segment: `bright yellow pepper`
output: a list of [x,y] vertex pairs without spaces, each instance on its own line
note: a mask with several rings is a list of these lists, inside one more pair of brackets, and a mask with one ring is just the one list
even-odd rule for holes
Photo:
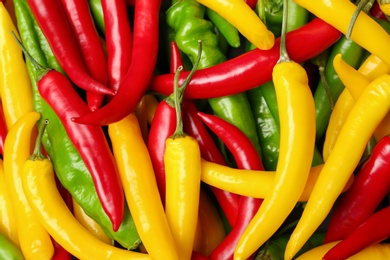
[[360,66],[358,70],[359,72],[371,80],[371,81],[380,76],[384,74],[390,73],[390,65],[389,65],[377,56],[370,54],[372,55],[368,56]]
[[339,195],[358,164],[366,146],[377,126],[390,110],[390,75],[383,75],[373,81],[366,87],[350,112],[341,130],[333,149],[323,167],[300,219],[288,242],[285,253],[285,259],[290,260],[300,249],[308,239],[312,235],[329,213]]
[[238,29],[238,30],[247,40],[253,44],[258,48],[264,50],[269,50],[274,46],[275,40],[274,34],[270,31],[255,12],[242,0],[198,0],[196,1],[216,12],[225,19],[231,24]]
[[16,245],[19,245],[17,234],[17,224],[15,216],[15,212],[12,203],[5,181],[5,176],[3,164],[3,160],[0,158],[0,233],[4,234],[4,235]]
[[[270,171],[248,170],[234,168],[207,161],[202,158],[202,181],[207,184],[229,192],[235,193],[243,196],[247,196],[257,198],[265,198],[273,184],[275,176],[275,171]],[[302,202],[307,201],[316,182],[323,165],[321,164],[311,168],[305,187],[299,199]],[[350,180],[345,187],[344,191],[349,188],[353,181],[353,176],[351,176]]]
[[120,121],[109,125],[108,130],[112,143],[114,156],[117,164],[127,202],[139,235],[146,250],[153,259],[179,259],[175,242],[171,233],[159,193],[150,156],[146,145],[143,139],[140,127],[136,115],[132,113]]
[[6,122],[8,130],[21,117],[28,112],[33,111],[33,99],[32,88],[26,65],[23,56],[21,48],[11,33],[13,31],[17,35],[17,30],[7,10],[2,2],[0,2],[0,93]]
[[26,197],[22,184],[23,165],[31,153],[30,144],[31,138],[34,138],[32,131],[40,117],[40,114],[36,112],[28,112],[23,116],[12,126],[7,135],[4,146],[4,163],[5,181],[16,215],[18,239],[22,251],[26,259],[50,259],[54,253],[54,248],[50,237],[48,233],[40,222]]
[[388,16],[389,14],[390,16],[390,1],[386,0],[377,0],[378,3],[381,10],[384,14]]
[[[390,65],[390,36],[374,19],[364,12],[360,12],[355,22],[350,38],[359,45],[372,54],[376,55],[385,62]],[[350,25],[354,13],[356,9],[356,5],[349,0],[293,0],[299,5],[303,7],[316,16],[333,26],[344,34],[346,34]]]
[[[388,260],[390,253],[390,244],[386,243],[376,243],[364,249],[352,256],[347,259],[350,260],[365,260],[369,259],[382,260]],[[322,258],[332,247],[336,245],[339,241],[329,243],[325,244],[315,247],[299,256],[296,260],[322,260]]]
[[[113,259],[117,260],[122,259],[151,259],[150,255],[119,248],[105,243],[100,240],[82,226],[73,215],[64,201],[56,186],[54,172],[52,163],[47,157],[42,154],[41,147],[41,139],[44,131],[44,127],[42,127],[37,138],[34,153],[24,161],[22,179],[23,187],[28,201],[39,220],[55,241],[71,254],[79,259],[88,260],[86,259],[102,260]],[[37,257],[33,259],[45,259]],[[43,126],[47,124],[46,120]],[[30,145],[30,139],[27,144]]]
[[72,199],[73,213],[75,217],[80,223],[81,225],[94,235],[100,240],[105,243],[111,245],[113,244],[113,242],[106,234],[96,221],[95,221],[86,214],[83,209],[76,201],[73,197]]

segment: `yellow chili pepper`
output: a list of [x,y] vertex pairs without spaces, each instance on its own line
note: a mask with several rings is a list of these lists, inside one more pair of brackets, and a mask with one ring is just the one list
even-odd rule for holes
[[[202,158],[202,181],[207,184],[229,192],[235,193],[243,196],[247,196],[257,198],[265,198],[273,184],[275,176],[275,171],[266,171],[252,170],[238,169],[207,161]],[[302,202],[307,201],[322,169],[324,164],[320,164],[311,168],[305,187],[299,199]],[[351,176],[343,191],[345,191],[349,188],[353,181],[353,176]]]
[[383,75],[373,81],[366,87],[350,112],[340,132],[333,149],[323,167],[300,219],[288,242],[285,253],[285,259],[289,260],[294,256],[327,216],[339,195],[358,164],[366,146],[376,127],[390,110],[390,75]]
[[371,81],[380,76],[384,74],[390,73],[390,65],[389,65],[377,56],[372,54],[368,56],[360,66],[358,70],[359,72],[371,80]]
[[4,146],[4,163],[5,181],[16,215],[18,239],[22,251],[26,259],[51,259],[54,252],[54,248],[50,237],[48,233],[40,222],[37,216],[31,207],[26,197],[22,184],[23,162],[28,158],[31,152],[30,145],[30,141],[33,137],[32,131],[40,117],[40,114],[36,112],[28,112],[23,116],[12,126],[7,135]]
[[[377,243],[367,247],[354,255],[348,258],[348,260],[365,260],[370,259],[381,260],[385,260],[389,259],[390,251],[390,244],[386,243]],[[322,260],[323,256],[333,247],[341,241],[335,241],[315,247],[299,256],[296,260]]]
[[379,0],[377,1],[381,10],[384,14],[388,16],[389,14],[390,16],[390,1],[386,0]]
[[87,215],[79,204],[77,204],[76,200],[72,198],[73,213],[78,222],[86,229],[90,232],[100,240],[105,243],[111,245],[113,244],[113,242],[106,234],[96,221],[95,221]]
[[[355,22],[350,38],[359,45],[371,53],[377,56],[389,65],[390,65],[390,36],[374,19],[364,12],[360,12]],[[333,26],[345,35],[347,32],[352,18],[356,9],[356,5],[349,0],[293,0],[299,5],[303,7],[316,16]]]
[[251,255],[274,234],[283,223],[296,205],[303,191],[307,181],[311,167],[311,159],[314,153],[315,141],[315,107],[312,93],[308,82],[308,78],[305,70],[300,64],[290,60],[285,47],[285,37],[287,1],[284,2],[284,12],[282,29],[281,50],[281,56],[277,64],[274,66],[272,76],[275,88],[280,121],[280,152],[273,184],[267,193],[260,208],[243,233],[238,243],[234,253],[235,259],[246,259]]
[[0,93],[6,122],[8,130],[21,117],[28,112],[33,111],[33,99],[32,88],[26,65],[23,57],[22,50],[13,36],[12,37],[11,30],[17,34],[17,30],[7,10],[2,2],[0,2],[0,81]]
[[3,164],[3,160],[0,158],[0,233],[4,234],[8,239],[12,241],[15,245],[19,245],[17,234],[17,224],[15,216],[15,212],[12,203],[5,181],[5,176]]
[[238,30],[247,40],[253,44],[258,48],[264,50],[268,50],[272,48],[275,42],[275,38],[273,33],[269,30],[259,17],[244,1],[240,0],[198,0],[196,1],[216,12],[225,19],[231,24],[238,29]]
[[153,168],[147,147],[143,140],[139,124],[136,115],[133,113],[120,121],[109,125],[108,130],[112,143],[114,156],[117,164],[127,202],[142,242],[150,256],[155,259],[179,259],[174,239],[171,233],[158,190]]
[[[56,186],[52,162],[47,157],[42,154],[41,147],[41,139],[44,131],[44,127],[42,127],[37,138],[34,153],[24,161],[22,179],[22,183],[29,203],[42,224],[54,239],[59,244],[70,253],[74,256],[80,259],[92,259],[97,260],[102,259],[151,259],[150,255],[119,248],[106,244],[97,238],[87,230],[78,222],[69,209],[63,199]],[[44,126],[49,122],[45,121]],[[33,258],[36,259],[44,259],[42,258]]]

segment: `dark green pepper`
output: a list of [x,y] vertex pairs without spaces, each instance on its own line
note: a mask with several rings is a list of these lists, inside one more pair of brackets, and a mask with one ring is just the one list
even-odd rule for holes
[[[141,242],[128,208],[125,204],[125,213],[123,221],[118,231],[114,232],[110,221],[103,209],[97,196],[91,176],[82,159],[67,135],[65,130],[60,120],[55,113],[43,99],[41,98],[37,89],[37,82],[39,73],[29,60],[27,60],[27,66],[30,78],[32,83],[34,96],[34,109],[42,114],[42,119],[49,119],[50,123],[47,127],[43,139],[43,144],[46,151],[52,160],[56,174],[61,183],[70,193],[77,202],[90,217],[96,221],[110,238],[116,241],[125,248],[130,249],[136,249]],[[50,68],[46,56],[55,57],[50,54],[45,55],[44,52],[48,50],[48,46],[42,46],[43,42],[39,40],[37,30],[36,22],[31,13],[26,0],[15,0],[15,9],[19,31],[23,43],[28,52],[32,54],[34,59],[43,65]]]
[[93,17],[94,21],[99,33],[102,35],[106,34],[105,33],[105,28],[103,12],[101,2],[101,0],[88,0],[92,17]]
[[[205,68],[210,67],[225,61],[226,57],[218,47],[218,37],[213,31],[213,24],[209,21],[204,19],[206,7],[193,0],[174,0],[167,12],[166,20],[168,25],[175,31],[175,41],[181,51],[188,56],[193,64],[197,56],[198,48],[198,40],[202,40],[202,55],[199,68]],[[241,93],[235,95],[217,98],[208,99],[209,104],[216,115],[235,125],[249,137],[261,155],[261,151],[256,131],[256,128],[251,109],[245,93]]]
[[9,260],[23,260],[25,259],[20,249],[4,235],[5,234],[0,233],[0,259]]

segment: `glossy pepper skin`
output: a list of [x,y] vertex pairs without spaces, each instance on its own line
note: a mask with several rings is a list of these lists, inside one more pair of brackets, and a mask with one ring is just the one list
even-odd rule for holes
[[[388,64],[390,64],[390,52],[388,45],[390,42],[390,36],[384,28],[365,12],[361,12],[355,22],[350,38],[359,45],[371,53],[379,57]],[[346,35],[352,16],[356,8],[355,4],[347,0],[337,1],[333,0],[329,1],[325,0],[309,1],[311,0],[294,0],[296,3],[305,8],[319,18],[330,24]],[[368,30],[371,37],[365,37]],[[375,38],[375,41],[371,40]]]
[[353,184],[348,191],[342,194],[337,205],[332,213],[326,234],[325,242],[330,242],[344,239],[351,233],[370,216],[371,216],[389,191],[390,187],[389,173],[390,141],[390,136],[384,136],[377,144],[369,158],[357,173]]
[[390,108],[390,94],[389,89],[390,83],[390,79],[388,75],[383,75],[371,82],[364,90],[360,97],[356,102],[342,128],[332,151],[324,165],[319,178],[307,203],[297,226],[293,232],[287,247],[285,257],[287,259],[291,259],[304,243],[323,221],[329,212],[344,186],[358,164],[366,146],[376,127],[388,112]]
[[0,258],[2,259],[23,260],[25,259],[22,253],[16,244],[15,244],[8,238],[4,235],[5,234],[0,233]]
[[2,2],[0,4],[0,52],[0,76],[1,74],[0,92],[7,129],[10,129],[15,122],[26,113],[33,111],[31,83],[29,80],[25,62],[20,48],[11,33],[11,30],[17,34],[19,33],[13,22],[10,15]]
[[381,242],[390,237],[390,226],[388,221],[390,213],[390,205],[377,211],[371,215],[355,229],[336,245],[333,247],[324,255],[323,260],[340,259],[346,259],[352,256],[366,248],[377,243]]
[[52,162],[45,156],[41,153],[41,136],[45,127],[41,127],[41,131],[36,140],[36,145],[33,154],[25,160],[23,169],[22,182],[28,200],[43,226],[58,243],[74,256],[80,259],[152,259],[146,254],[130,251],[106,244],[97,238],[83,227],[74,217],[72,213],[66,205],[56,187]]
[[[44,148],[49,155],[54,165],[56,175],[64,187],[71,193],[73,197],[86,213],[99,224],[110,238],[116,241],[125,248],[132,249],[138,247],[140,240],[127,206],[125,206],[124,218],[118,231],[114,232],[112,228],[112,223],[104,211],[97,195],[91,175],[80,155],[69,138],[60,120],[56,114],[42,98],[38,91],[37,82],[40,72],[33,66],[29,60],[26,60],[27,66],[33,89],[34,104],[34,108],[46,118],[50,119],[50,125],[46,129],[43,139]],[[55,68],[58,63],[52,53],[49,46],[32,15],[26,0],[14,0],[19,31],[25,47],[40,64],[49,64],[50,68]],[[59,156],[59,151],[63,151]]]
[[[272,69],[279,57],[279,40],[277,39],[273,48],[267,51],[256,49],[245,53],[237,57],[208,68],[198,70],[194,76],[186,91],[185,97],[195,99],[219,97],[235,94],[245,91],[258,86],[272,79]],[[287,33],[287,48],[292,59],[297,62],[302,62],[318,55],[337,41],[341,35],[339,31],[322,20],[315,18],[309,23],[296,30]],[[172,93],[173,79],[173,73],[154,76],[150,84],[151,89],[165,95]],[[188,73],[182,72],[179,83],[183,82]]]
[[272,32],[270,32],[266,26],[253,10],[243,1],[237,0],[219,0],[215,1],[201,0],[196,0],[200,3],[217,12],[230,23],[239,30],[241,34],[245,37],[258,48],[262,50],[267,50],[271,49],[274,44],[275,38]]
[[8,133],[5,144],[4,167],[6,185],[15,211],[17,224],[17,232],[19,244],[24,256],[28,259],[50,259],[54,253],[54,248],[49,234],[40,221],[28,200],[22,184],[23,168],[24,161],[30,156],[30,139],[35,137],[33,130],[41,115],[36,112],[29,112],[20,118],[13,126]]
[[122,184],[126,197],[127,203],[131,212],[141,240],[151,258],[156,259],[179,259],[176,246],[172,236],[164,210],[155,178],[152,162],[146,145],[143,140],[137,117],[132,113],[121,121],[108,125],[108,131],[113,148],[115,159],[117,163]]

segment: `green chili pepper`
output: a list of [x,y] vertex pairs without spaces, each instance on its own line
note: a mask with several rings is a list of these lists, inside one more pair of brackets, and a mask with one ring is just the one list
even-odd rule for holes
[[288,32],[296,29],[302,26],[308,22],[309,18],[309,12],[304,8],[295,3],[293,0],[288,0],[288,6],[287,4],[288,9],[287,22],[286,32]]
[[0,233],[0,259],[9,260],[23,260],[25,259],[20,249],[5,236],[4,234]]
[[[27,59],[27,66],[30,78],[32,83],[34,96],[34,106],[36,111],[42,113],[42,118],[49,119],[50,123],[47,127],[42,141],[45,149],[53,162],[57,177],[65,188],[69,191],[78,204],[82,207],[86,214],[98,223],[109,237],[114,240],[127,249],[135,249],[141,242],[128,208],[125,206],[125,212],[124,219],[118,231],[114,232],[110,221],[103,209],[97,196],[91,176],[79,154],[67,135],[65,130],[60,120],[55,113],[49,106],[40,96],[36,85],[39,73],[33,65]],[[34,55],[34,59],[45,66],[49,65],[44,53],[48,48],[41,45],[43,42],[38,40],[35,21],[28,6],[26,0],[15,0],[15,9],[19,31],[23,43],[28,52]],[[52,54],[47,54],[46,56],[52,56]]]
[[218,29],[225,38],[231,47],[238,48],[240,45],[240,35],[237,29],[231,24],[222,17],[216,12],[210,8],[206,8],[206,14],[210,20]]
[[105,27],[104,20],[103,12],[101,2],[101,0],[88,0],[92,17],[93,17],[95,24],[98,30],[101,35],[104,35],[105,31]]
[[[335,71],[333,64],[333,59],[337,54],[341,53],[345,61],[352,66],[356,68],[361,62],[365,50],[354,42],[343,35],[333,46],[329,54],[328,60],[324,69],[324,74],[326,82],[329,87],[329,94],[334,104],[344,88],[343,84]],[[320,79],[314,94],[314,98],[316,109],[316,134],[317,140],[321,139],[325,133],[329,120],[332,108],[323,82]]]
[[[264,8],[265,17],[265,21],[264,21],[268,29],[274,33],[275,37],[279,37],[281,35],[281,31],[283,14],[283,0],[263,0],[261,4],[261,8]],[[260,8],[259,5],[258,8]]]
[[[213,31],[213,24],[209,21],[204,19],[206,7],[193,0],[174,0],[167,12],[167,23],[175,32],[175,41],[181,51],[188,56],[193,65],[198,53],[198,40],[202,40],[202,54],[200,63],[198,68],[207,68],[225,61],[226,57],[218,47],[218,37]],[[251,109],[245,93],[235,95],[209,99],[208,101],[212,109],[216,115],[235,125],[249,137],[261,155],[261,151],[256,131],[256,128]]]

